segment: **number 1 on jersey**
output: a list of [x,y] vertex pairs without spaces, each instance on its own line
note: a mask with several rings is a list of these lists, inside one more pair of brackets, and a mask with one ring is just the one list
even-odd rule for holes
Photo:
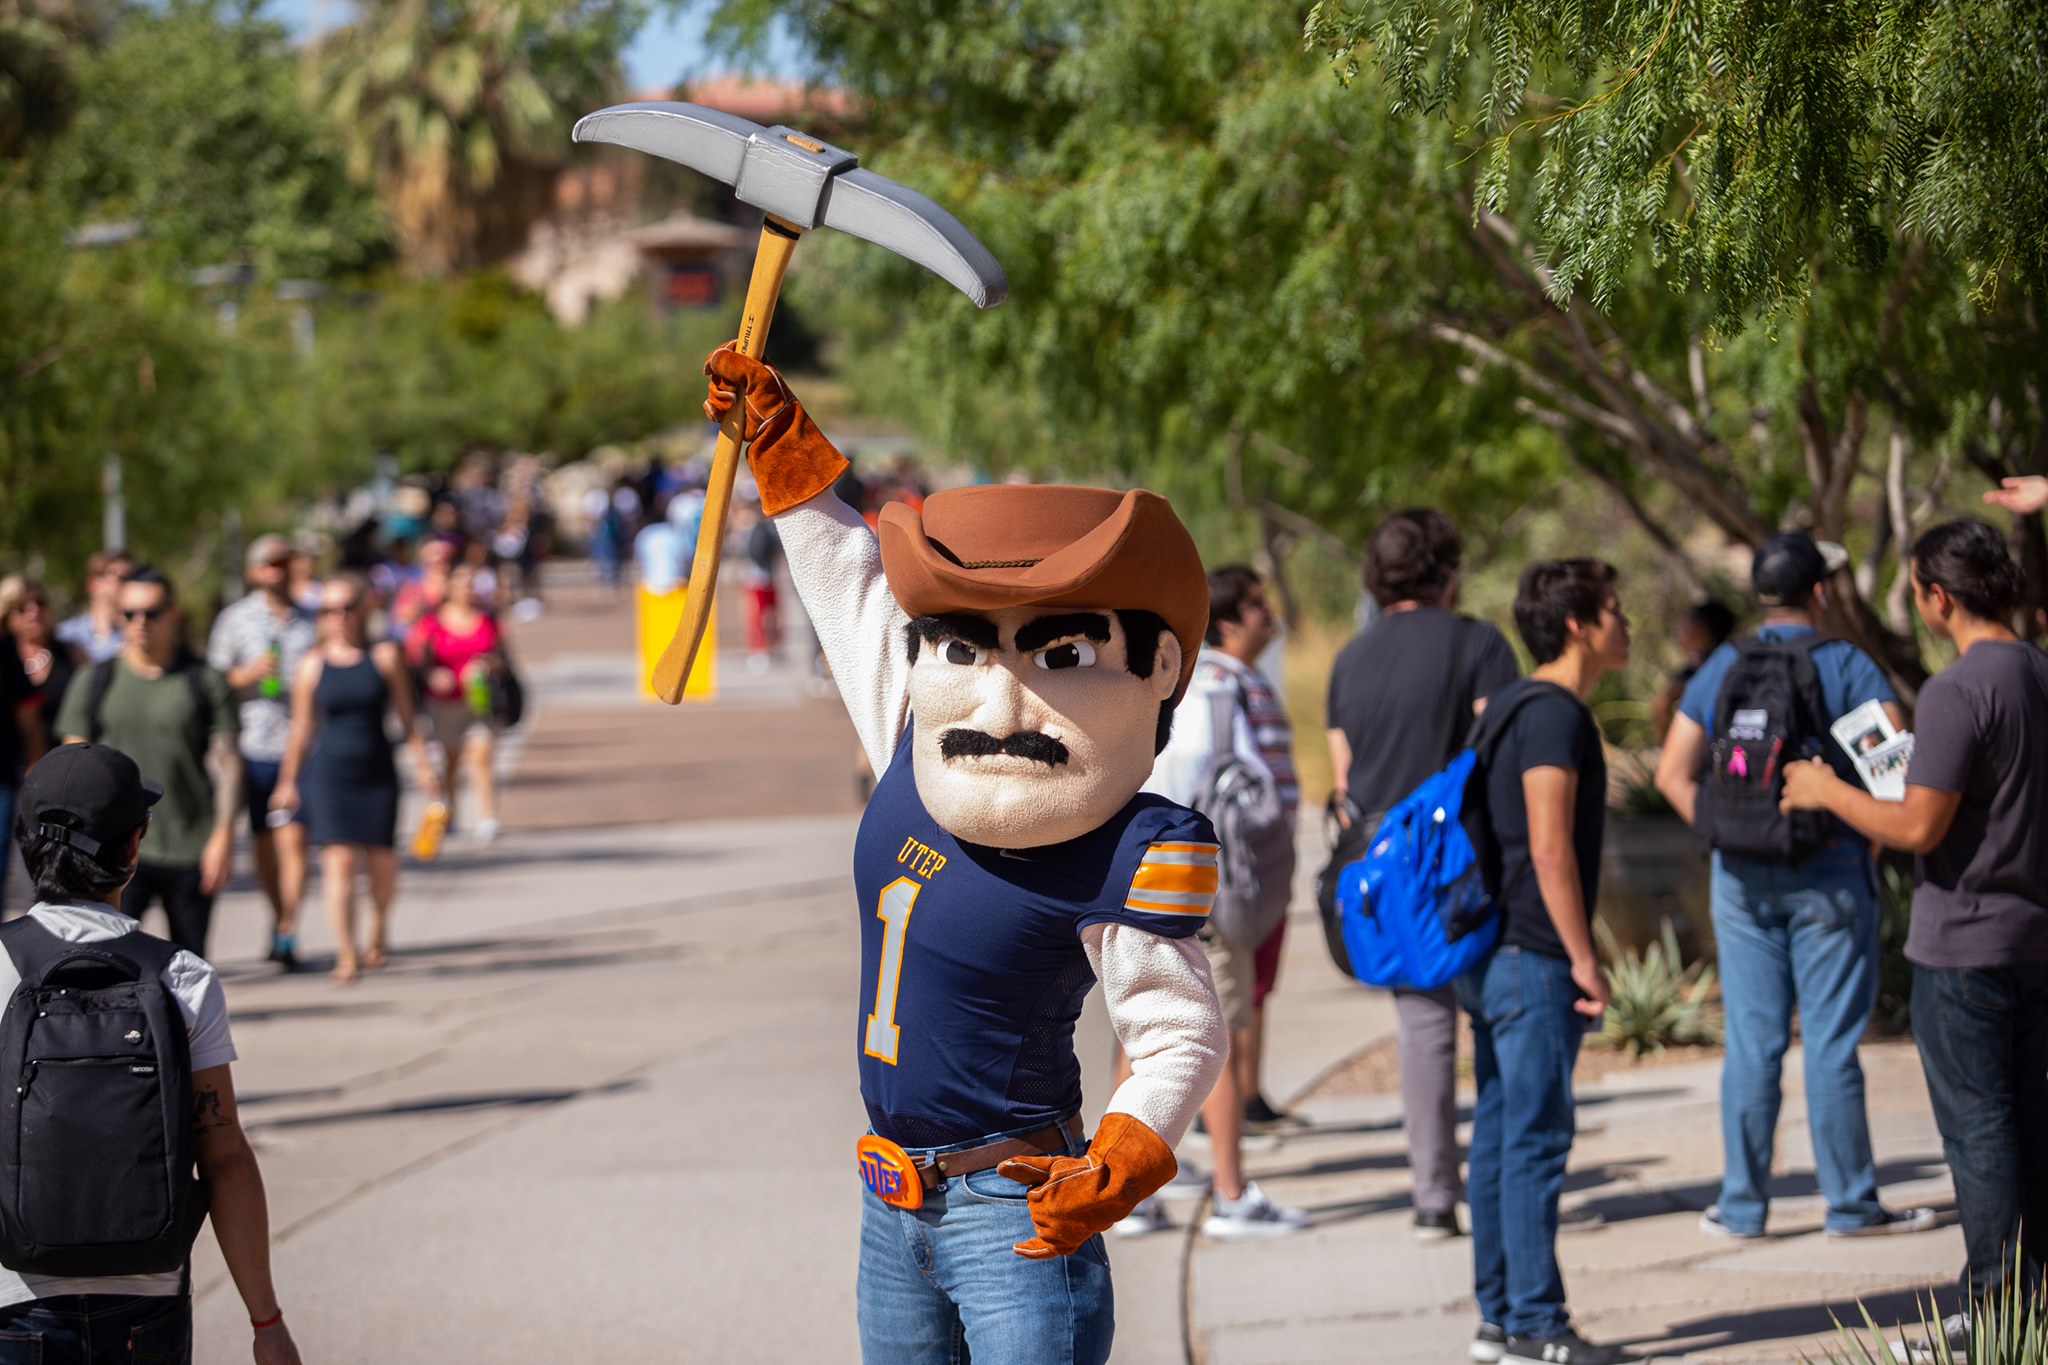
[[907,927],[921,884],[909,878],[898,878],[882,890],[876,914],[885,924],[875,998],[875,1010],[867,1016],[864,1049],[867,1054],[892,1065],[897,1064],[901,1030],[895,1022],[896,1005]]

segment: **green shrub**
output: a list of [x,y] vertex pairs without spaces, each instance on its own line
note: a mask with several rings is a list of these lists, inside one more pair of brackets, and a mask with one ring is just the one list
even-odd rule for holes
[[1592,1039],[1594,1045],[1625,1050],[1637,1057],[1673,1046],[1717,1043],[1720,1039],[1720,1023],[1711,997],[1716,978],[1714,968],[1704,961],[1684,964],[1673,926],[1667,919],[1659,942],[1651,944],[1645,952],[1618,953],[1611,933],[1603,923],[1595,926],[1607,958],[1612,998],[1599,1033]]
[[[1927,1348],[1912,1352],[1911,1365],[1963,1365],[2039,1365],[2048,1359],[2048,1289],[2038,1288],[2029,1294],[2019,1287],[2023,1278],[2019,1252],[2016,1248],[2014,1270],[1999,1293],[1977,1304],[1970,1321],[1971,1339],[1966,1355],[1958,1355],[1949,1345],[1940,1324],[1942,1319],[1931,1298],[1923,1302],[1918,1330],[1908,1329],[1906,1335]],[[1888,1339],[1864,1305],[1858,1305],[1864,1324],[1862,1333],[1837,1323],[1837,1342],[1823,1347],[1823,1365],[1909,1365],[1909,1357],[1901,1350],[1896,1333]]]

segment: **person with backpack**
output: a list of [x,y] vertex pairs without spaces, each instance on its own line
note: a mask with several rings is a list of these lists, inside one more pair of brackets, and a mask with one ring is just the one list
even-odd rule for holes
[[1,926],[0,1092],[11,1097],[0,1120],[0,1361],[61,1365],[147,1360],[183,1365],[192,1359],[191,1245],[209,1215],[224,1259],[250,1316],[257,1365],[295,1365],[300,1358],[272,1285],[265,1186],[237,1114],[231,1064],[236,1058],[224,993],[213,968],[195,954],[149,935],[119,907],[165,790],[114,746],[86,743],[60,747],[24,782],[14,833],[38,899],[27,915]]
[[1499,854],[1493,902],[1499,919],[1498,946],[1455,984],[1473,1026],[1476,1097],[1467,1163],[1475,1294],[1483,1319],[1469,1351],[1473,1359],[1523,1365],[1610,1365],[1633,1358],[1614,1347],[1587,1342],[1572,1328],[1555,1247],[1561,1189],[1575,1133],[1572,1073],[1584,1033],[1600,1024],[1611,995],[1592,937],[1606,809],[1606,767],[1600,732],[1585,699],[1602,675],[1627,666],[1631,631],[1616,592],[1617,571],[1602,560],[1580,558],[1532,564],[1522,574],[1513,610],[1518,631],[1535,663],[1530,676],[1495,693],[1486,709],[1504,716],[1483,773],[1486,821]]
[[1781,1095],[1781,1070],[1795,1009],[1800,1019],[1808,1119],[1828,1234],[1843,1237],[1922,1231],[1935,1226],[1931,1209],[1888,1210],[1880,1203],[1857,1047],[1876,1003],[1879,899],[1868,843],[1832,816],[1780,813],[1779,800],[1787,765],[1816,756],[1853,779],[1851,760],[1829,732],[1833,722],[1866,703],[1880,703],[1896,728],[1903,718],[1879,665],[1854,645],[1818,634],[1830,577],[1848,562],[1842,548],[1790,531],[1767,539],[1754,554],[1751,585],[1765,616],[1755,635],[1717,648],[1686,687],[1660,757],[1656,785],[1713,851],[1710,893],[1725,1011],[1725,1048],[1721,1092],[1724,1174],[1718,1198],[1700,1217],[1703,1232],[1742,1239],[1763,1236]]
[[127,640],[123,652],[74,677],[57,721],[67,743],[108,743],[129,754],[166,795],[154,814],[139,863],[123,894],[123,911],[139,921],[153,903],[162,901],[172,940],[195,956],[203,955],[216,896],[231,875],[235,822],[244,815],[238,712],[226,678],[185,647],[182,612],[171,582],[152,566],[134,569],[120,588],[118,602]]
[[[1495,626],[1456,613],[1462,546],[1456,526],[1441,511],[1416,507],[1388,516],[1368,541],[1364,580],[1380,610],[1375,620],[1343,647],[1332,667],[1325,706],[1339,826],[1328,867],[1318,882],[1319,907],[1337,956],[1335,887],[1342,868],[1361,857],[1385,813],[1456,753],[1488,698],[1520,676],[1513,650]],[[1456,1136],[1456,1002],[1449,986],[1434,990],[1394,989],[1402,1104],[1414,1190],[1413,1236],[1422,1241],[1458,1236],[1456,1205],[1463,1193]]]
[[1930,528],[1912,546],[1909,564],[1916,608],[1934,637],[1954,642],[1960,657],[1921,688],[1903,801],[1882,802],[1818,764],[1796,764],[1787,772],[1782,801],[1788,810],[1828,811],[1872,839],[1918,855],[1907,955],[1913,964],[1912,1021],[1932,1105],[1953,1180],[1968,1258],[1962,1284],[1965,1311],[1940,1324],[1952,1352],[1909,1342],[1908,1357],[1915,1361],[1958,1358],[1969,1350],[1977,1304],[2040,1302],[2048,1251],[2048,996],[2048,657],[2013,632],[2025,580],[2000,533],[1980,520],[1964,519]]
[[[1299,796],[1291,755],[1291,732],[1277,698],[1255,662],[1278,633],[1258,575],[1247,566],[1231,564],[1208,573],[1209,622],[1173,731],[1142,790],[1189,806],[1211,819],[1221,847],[1218,883],[1208,921],[1199,934],[1230,1034],[1231,1056],[1200,1110],[1213,1156],[1212,1211],[1201,1228],[1207,1236],[1229,1239],[1286,1235],[1307,1224],[1307,1212],[1275,1203],[1242,1172],[1241,1139],[1255,1087],[1247,1085],[1245,1065],[1264,992],[1272,986],[1294,870],[1294,829]],[[1157,1195],[1142,1201],[1114,1230],[1124,1237],[1171,1226]],[[1116,1059],[1117,1084],[1132,1074],[1121,1048]]]

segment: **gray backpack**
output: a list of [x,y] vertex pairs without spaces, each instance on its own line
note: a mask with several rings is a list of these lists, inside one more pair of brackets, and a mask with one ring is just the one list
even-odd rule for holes
[[1233,719],[1244,699],[1241,691],[1211,693],[1212,758],[1191,805],[1213,824],[1221,846],[1219,883],[1209,921],[1223,939],[1252,949],[1260,945],[1287,914],[1296,862],[1295,838],[1276,784],[1266,772],[1246,761],[1234,750]]

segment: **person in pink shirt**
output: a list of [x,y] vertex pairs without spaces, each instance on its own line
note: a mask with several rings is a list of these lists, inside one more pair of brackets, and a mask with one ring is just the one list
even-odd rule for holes
[[501,725],[490,704],[490,679],[505,666],[500,628],[479,598],[474,567],[459,563],[448,576],[445,600],[415,624],[407,641],[407,655],[420,676],[426,714],[443,751],[443,784],[453,826],[459,770],[466,767],[479,812],[474,831],[479,842],[490,843],[499,829],[493,762],[496,736]]

